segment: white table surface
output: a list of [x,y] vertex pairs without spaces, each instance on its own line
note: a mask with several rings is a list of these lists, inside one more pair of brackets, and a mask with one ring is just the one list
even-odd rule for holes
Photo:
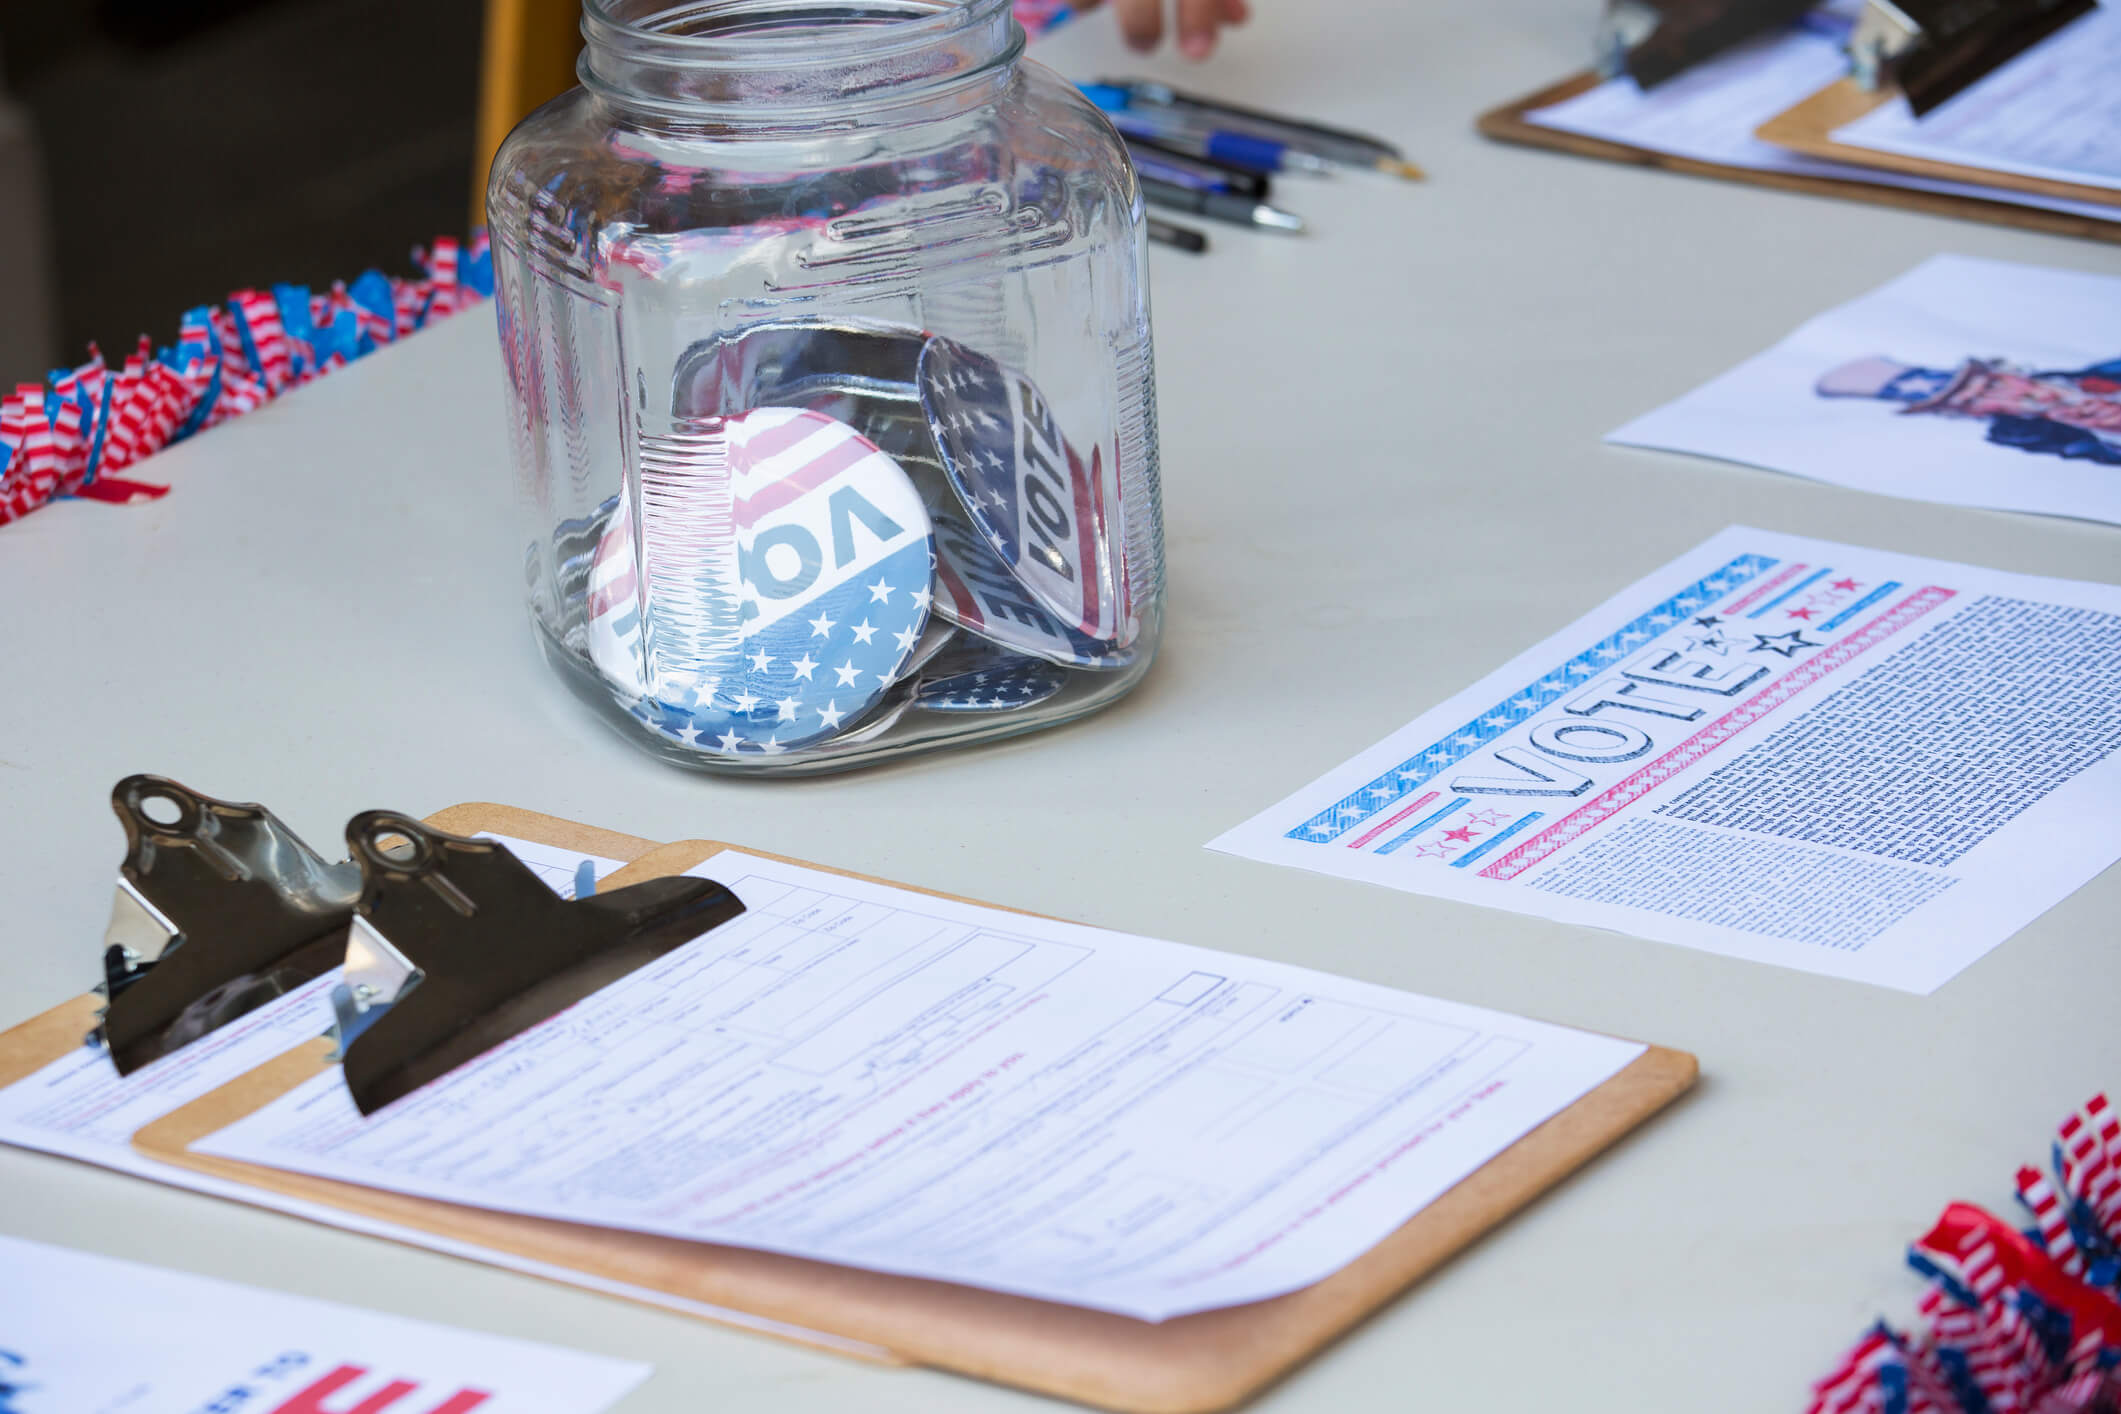
[[[333,842],[354,810],[501,800],[662,840],[709,835],[1090,922],[1263,956],[1697,1051],[1705,1076],[1695,1095],[1485,1240],[1253,1406],[1271,1410],[1784,1414],[1873,1317],[1913,1299],[1904,1246],[1952,1198],[2007,1204],[2009,1179],[2074,1105],[2121,1077],[2111,1009],[2121,990],[2121,872],[2109,871],[1928,999],[1209,854],[1202,844],[1732,521],[2051,576],[2121,580],[2121,530],[1877,498],[1722,464],[1600,446],[1600,434],[1768,345],[1800,321],[1945,250],[2114,272],[2114,248],[1485,144],[1473,115],[1580,65],[1595,17],[1592,0],[1491,0],[1463,5],[1257,0],[1259,15],[1197,82],[1397,137],[1434,175],[1421,187],[1357,178],[1287,188],[1317,228],[1304,240],[1219,231],[1209,259],[1156,250],[1154,285],[1171,596],[1164,656],[1136,695],[1095,719],[1016,742],[813,783],[726,783],[659,766],[593,720],[539,661],[518,599],[498,361],[489,309],[474,311],[159,457],[144,473],[178,488],[152,507],[61,504],[0,532],[0,1026],[79,994],[92,980],[122,840],[106,800],[115,779],[143,769],[274,807],[312,841]],[[884,1370],[20,1151],[0,1149],[0,1229],[203,1273],[656,1363],[624,1411],[1008,1411],[1063,1405],[939,1372]],[[1068,73],[1183,69],[1126,57],[1106,17],[1090,17],[1041,49]],[[1275,422],[1302,413],[1300,446],[1275,436]]]

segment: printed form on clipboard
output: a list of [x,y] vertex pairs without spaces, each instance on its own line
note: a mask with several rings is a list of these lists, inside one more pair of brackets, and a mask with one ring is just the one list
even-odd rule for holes
[[[207,1175],[144,1155],[130,1143],[136,1132],[231,1084],[317,1036],[331,1020],[328,994],[340,975],[335,970],[126,1077],[116,1074],[107,1053],[78,1044],[94,1019],[96,997],[80,999],[0,1036],[0,1066],[11,1082],[0,1085],[0,1144],[53,1155],[204,1194],[263,1206],[301,1218],[461,1257],[865,1358],[888,1359],[888,1353],[872,1346],[507,1252]],[[625,861],[480,827],[475,835],[502,843],[561,897],[572,897],[583,872],[600,881],[623,867]],[[48,1046],[32,1043],[31,1033],[52,1038]],[[459,812],[478,816],[480,807],[459,807]]]
[[191,1152],[473,1207],[731,1245],[997,1290],[1154,1321],[1273,1297],[1317,1282],[1357,1258],[1490,1159],[1627,1067],[1644,1046],[1269,962],[1006,912],[724,848],[692,871],[729,886],[746,912],[364,1120],[335,1070],[326,1070],[192,1146]]
[[[2115,218],[2110,204],[1860,165],[1850,153],[1836,161],[1788,149],[1757,137],[1756,130],[1847,74],[1845,46],[1850,6],[1822,6],[1802,23],[1734,47],[1647,93],[1626,76],[1609,80],[1523,113],[1531,125],[1739,171],[1812,178],[2004,203],[2101,221]],[[2089,134],[2097,130],[2096,122],[2075,129]]]
[[1896,97],[1832,132],[1834,141],[1844,146],[2106,190],[2121,204],[2121,25],[2121,11],[2108,4],[2096,8],[1918,119],[1903,98]]

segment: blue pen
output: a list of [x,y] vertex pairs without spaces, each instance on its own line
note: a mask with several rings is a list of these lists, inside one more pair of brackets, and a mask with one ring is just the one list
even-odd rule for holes
[[1202,157],[1250,170],[1272,173],[1291,171],[1324,174],[1333,171],[1331,162],[1276,141],[1241,132],[1199,128],[1176,116],[1133,109],[1128,91],[1111,85],[1087,84],[1079,86],[1088,98],[1103,110],[1122,134],[1147,137]]
[[1130,155],[1139,175],[1143,177],[1155,178],[1192,189],[1206,191],[1228,191],[1233,190],[1231,182],[1206,175],[1194,169],[1160,158],[1155,154],[1131,149]]

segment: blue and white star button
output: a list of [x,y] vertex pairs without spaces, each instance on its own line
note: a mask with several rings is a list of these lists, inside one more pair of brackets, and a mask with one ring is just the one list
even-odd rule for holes
[[998,648],[982,646],[968,653],[952,653],[938,660],[922,678],[914,691],[914,705],[925,710],[949,713],[981,713],[1011,711],[1031,706],[1057,695],[1067,683],[1067,670],[1043,659],[1014,654]]
[[1132,660],[1133,651],[1093,639],[1062,621],[1007,570],[993,549],[954,507],[931,503],[931,520],[937,552],[935,571],[935,612],[969,632],[1016,651],[1073,666],[1118,669]]
[[[876,707],[920,645],[930,617],[933,552],[928,518],[916,488],[895,461],[846,425],[812,410],[761,407],[723,421],[737,590],[733,602],[714,603],[714,576],[703,568],[699,604],[675,604],[659,582],[646,597],[650,616],[667,616],[651,640],[691,633],[694,672],[678,674],[663,664],[634,714],[657,731],[698,749],[727,755],[776,754],[851,730]],[[670,574],[668,555],[651,579]],[[733,616],[735,632],[712,631]],[[681,621],[688,610],[706,631]],[[700,558],[712,562],[715,547],[706,546]]]
[[1118,641],[1125,615],[1115,550],[1107,525],[1101,450],[1094,445],[1087,462],[1067,443],[1045,398],[1028,379],[949,339],[934,336],[922,350],[917,380],[921,404],[951,483],[967,515],[1001,562],[1062,625],[1098,642]]

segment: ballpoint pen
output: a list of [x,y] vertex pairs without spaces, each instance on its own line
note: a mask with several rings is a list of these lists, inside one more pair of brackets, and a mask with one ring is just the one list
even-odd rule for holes
[[1219,125],[1281,141],[1340,165],[1377,170],[1409,179],[1420,179],[1422,169],[1405,161],[1398,146],[1369,135],[1278,115],[1177,90],[1167,85],[1150,81],[1117,79],[1101,81],[1095,88],[1125,95],[1125,110],[1147,117],[1152,110],[1161,109],[1172,114],[1194,114],[1202,123],[1219,119]]
[[1122,135],[1148,138],[1174,147],[1185,153],[1261,172],[1298,171],[1324,175],[1334,170],[1331,162],[1278,141],[1251,134],[1203,128],[1167,114],[1134,112],[1127,109],[1124,91],[1096,85],[1083,86],[1083,92],[1100,107]]
[[1149,240],[1192,253],[1202,253],[1207,249],[1208,239],[1205,233],[1192,228],[1151,216],[1146,219],[1146,233]]
[[1185,123],[1158,116],[1124,111],[1107,115],[1123,136],[1148,138],[1186,154],[1262,173],[1301,172],[1313,175],[1329,175],[1334,169],[1333,162],[1274,140],[1249,134],[1222,130],[1198,130]]
[[1135,149],[1130,145],[1130,155],[1139,174],[1193,189],[1231,193],[1256,201],[1268,200],[1267,180],[1262,174],[1225,172],[1203,164],[1170,157],[1158,152]]
[[1271,183],[1267,174],[1182,152],[1177,148],[1153,139],[1131,136],[1126,139],[1126,145],[1138,168],[1153,175],[1164,176],[1165,170],[1149,171],[1153,168],[1181,171],[1208,184],[1260,200],[1270,199]]
[[1304,231],[1305,224],[1300,216],[1232,193],[1195,190],[1143,176],[1141,185],[1145,198],[1154,204],[1227,222],[1292,233]]
[[[1138,176],[1147,179],[1153,179],[1191,190],[1222,192],[1230,192],[1234,190],[1224,178],[1177,165],[1152,153],[1133,153],[1132,157]],[[1259,199],[1254,193],[1240,193],[1254,200]]]

